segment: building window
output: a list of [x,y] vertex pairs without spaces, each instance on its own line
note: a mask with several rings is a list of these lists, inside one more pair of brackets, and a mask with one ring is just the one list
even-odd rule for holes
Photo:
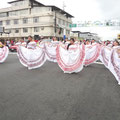
[[26,10],[21,10],[19,11],[19,15],[27,15],[28,13],[28,9],[24,9]]
[[3,24],[2,20],[1,22],[0,20],[0,26],[4,25]]
[[23,28],[23,33],[27,33],[28,32],[28,28]]
[[28,18],[23,18],[23,24],[27,24],[28,22]]
[[20,10],[9,12],[9,16],[19,16],[28,14],[28,9],[24,9],[26,10]]
[[10,29],[5,29],[5,32],[9,34],[13,31]]
[[19,33],[19,29],[15,29],[15,33]]
[[14,22],[14,24],[18,24],[19,23],[18,19],[15,19]]
[[35,27],[34,30],[34,32],[39,32],[39,27]]
[[51,11],[51,7],[49,7],[49,11]]
[[68,22],[66,22],[66,27],[68,27]]
[[70,32],[70,31],[68,30],[66,31],[69,36]]
[[67,27],[69,27],[70,23],[67,23]]
[[39,17],[34,17],[33,19],[33,23],[38,23],[39,21]]
[[13,12],[9,12],[9,16],[18,16],[18,11],[11,11]]
[[61,24],[61,19],[58,19],[58,24]]
[[10,29],[9,28],[8,33],[12,33],[12,30]]
[[65,25],[65,21],[63,19],[63,25]]
[[10,20],[6,20],[6,25],[10,25]]
[[7,13],[0,13],[0,17],[7,17]]
[[44,27],[41,27],[41,30],[44,30]]

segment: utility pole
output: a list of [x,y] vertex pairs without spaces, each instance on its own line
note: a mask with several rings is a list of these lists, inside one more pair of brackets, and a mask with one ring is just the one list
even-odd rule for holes
[[56,36],[56,31],[57,33],[56,26],[57,28],[56,21],[56,12],[55,10],[54,22],[54,36]]
[[63,2],[63,9],[65,12],[65,8],[66,6],[64,0]]
[[[66,29],[64,27],[64,34],[63,38],[65,41],[66,37]],[[64,0],[63,2],[63,9],[65,12],[65,8],[66,6]]]

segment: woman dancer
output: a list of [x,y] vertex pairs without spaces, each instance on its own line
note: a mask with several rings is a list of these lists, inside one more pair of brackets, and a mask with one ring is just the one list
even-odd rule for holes
[[86,54],[85,59],[85,64],[84,62],[85,66],[87,66],[93,63],[99,59],[100,52],[101,48],[100,44],[94,43],[94,41],[91,45],[88,39],[86,42],[85,49],[85,56]]
[[9,51],[8,47],[2,44],[2,42],[0,42],[0,63],[2,63],[7,59],[9,52]]
[[57,62],[56,57],[56,50],[58,43],[59,45],[59,40],[58,42],[56,38],[55,37],[55,41],[49,42],[45,42],[44,45],[46,57],[47,60],[53,62]]
[[72,38],[71,37],[70,44],[67,45],[67,46],[63,44],[61,44],[58,46],[57,47],[56,54],[57,52],[57,61],[59,66],[64,72],[65,73],[75,73],[80,72],[83,68],[84,59],[85,55],[85,46],[82,44],[81,46],[78,44],[73,43],[76,41]]
[[32,39],[32,36],[30,36],[28,37],[28,41],[25,47],[24,45],[19,46],[18,51],[18,57],[20,61],[22,64],[23,65],[26,67],[28,67],[28,69],[33,69],[41,67],[45,62],[46,60],[45,54],[42,47],[38,46],[37,46],[36,42]]
[[106,44],[102,44],[100,55],[100,60],[105,66],[106,67],[109,69],[110,67],[110,58],[112,50],[112,48]]
[[119,86],[120,84],[120,45],[118,41],[114,41],[113,44],[113,49],[111,53],[110,60],[110,69],[109,69],[115,77],[118,82]]

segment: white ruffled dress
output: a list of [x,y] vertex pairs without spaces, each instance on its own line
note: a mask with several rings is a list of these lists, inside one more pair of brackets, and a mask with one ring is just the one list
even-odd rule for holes
[[2,63],[7,59],[9,52],[9,50],[7,46],[2,47],[4,48],[0,48],[0,63]]
[[99,59],[99,58],[101,47],[99,44],[95,44],[91,45],[85,45],[85,56],[86,54],[85,59],[85,63],[84,61],[85,66],[87,66],[93,63]]
[[23,46],[19,46],[18,51],[18,57],[20,61],[20,63],[26,67],[28,67],[28,69],[33,69],[41,67],[46,61],[45,53],[43,48],[42,47],[38,47],[36,43],[37,42],[30,42],[29,44],[28,42],[27,48]]
[[74,44],[76,45],[71,45],[69,48],[69,50],[66,49],[66,46],[65,48],[60,45],[58,45],[56,50],[57,56],[57,61],[59,66],[64,72],[65,73],[76,73],[80,72],[83,68],[85,55],[85,47],[82,43],[81,47],[79,44]]

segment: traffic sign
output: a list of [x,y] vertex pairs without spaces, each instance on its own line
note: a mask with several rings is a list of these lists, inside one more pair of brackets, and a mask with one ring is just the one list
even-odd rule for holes
[[70,24],[69,26],[70,28],[77,27],[77,24]]

